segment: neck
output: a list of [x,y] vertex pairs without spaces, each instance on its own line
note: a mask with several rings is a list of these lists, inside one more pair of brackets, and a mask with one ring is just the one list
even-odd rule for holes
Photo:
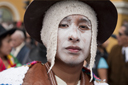
[[72,65],[66,64],[63,62],[59,60],[55,59],[55,64],[53,68],[52,69],[56,76],[57,76],[67,83],[67,85],[76,85],[80,79],[80,76],[83,65],[83,62],[77,65]]
[[0,53],[0,58],[3,60],[5,60],[5,56],[4,55]]
[[128,45],[124,45],[123,47],[128,47]]

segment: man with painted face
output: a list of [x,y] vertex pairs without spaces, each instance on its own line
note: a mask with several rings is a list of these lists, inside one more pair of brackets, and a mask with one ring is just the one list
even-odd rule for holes
[[[22,69],[22,74],[18,74],[22,76],[15,81],[21,81],[16,83],[18,84],[29,85],[37,84],[35,85],[100,85],[98,84],[107,85],[107,84],[103,82],[103,81],[95,77],[93,73],[92,72],[92,68],[94,63],[97,46],[97,42],[100,44],[104,42],[112,33],[113,32],[116,25],[117,17],[117,13],[116,9],[113,4],[109,1],[108,0],[104,1],[50,1],[43,1],[34,0],[29,6],[26,11],[24,19],[25,27],[30,36],[37,40],[38,42],[42,43],[46,46],[47,50],[47,60],[48,62],[42,65],[41,63],[36,61],[32,62],[29,66],[18,68],[16,69]],[[87,70],[89,69],[83,67],[84,60],[88,58],[90,58],[90,70]],[[13,72],[17,71],[15,70],[13,69]],[[5,73],[0,74],[0,75],[0,76]]]

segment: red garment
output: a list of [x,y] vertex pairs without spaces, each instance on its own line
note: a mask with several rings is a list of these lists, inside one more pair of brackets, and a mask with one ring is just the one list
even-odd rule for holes
[[0,59],[0,72],[6,69],[6,68],[1,58]]

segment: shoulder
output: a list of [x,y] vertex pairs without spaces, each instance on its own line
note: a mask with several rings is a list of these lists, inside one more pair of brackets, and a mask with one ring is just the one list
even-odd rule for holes
[[22,67],[12,68],[8,69],[1,72],[0,73],[0,84],[8,84],[11,85],[9,84],[15,85],[19,85],[23,83],[23,79],[25,76],[25,75],[27,72],[29,68],[28,66],[20,66]]
[[[104,83],[106,82],[102,80],[95,76],[95,74],[93,74],[93,78],[92,83],[93,81],[94,85],[109,85],[106,83]],[[87,68],[83,67],[82,72],[83,70],[84,74],[88,76],[89,80],[90,83],[90,78],[91,78],[90,74],[90,70]]]
[[32,62],[27,64],[20,67],[13,67],[8,69],[1,72],[0,73],[0,85],[2,84],[5,85],[3,84],[16,85],[21,85],[23,82],[23,80],[29,69],[29,68],[39,62],[35,61],[34,61]]
[[24,45],[21,50],[29,52],[27,51],[31,51],[30,50],[26,45]]
[[119,51],[122,47],[123,46],[119,46],[118,44],[113,46],[111,51],[114,51],[119,49]]
[[103,68],[107,69],[108,67],[107,61],[102,57],[101,57],[98,64],[98,69]]

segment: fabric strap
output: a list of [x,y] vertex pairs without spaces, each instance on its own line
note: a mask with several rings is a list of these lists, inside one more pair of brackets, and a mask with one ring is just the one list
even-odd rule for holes
[[[50,70],[48,74],[51,81],[52,85],[57,85],[56,78],[55,80],[55,75],[52,70],[51,71]],[[80,85],[86,85],[85,82],[85,77],[83,72],[81,72],[81,80]],[[50,67],[48,63],[45,64],[45,65],[47,69],[48,71]]]

